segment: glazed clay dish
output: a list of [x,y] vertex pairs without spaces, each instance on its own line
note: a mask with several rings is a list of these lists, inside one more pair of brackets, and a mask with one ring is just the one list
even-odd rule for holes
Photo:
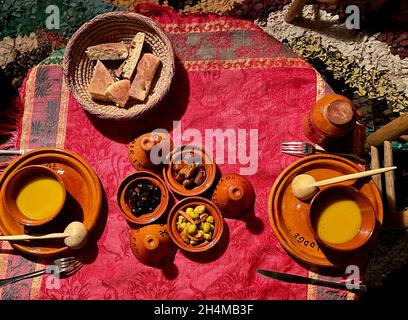
[[[1,204],[0,209],[0,230],[3,235],[38,234],[44,234],[64,232],[68,224],[74,221],[83,222],[90,234],[95,227],[101,212],[102,202],[102,187],[96,174],[83,158],[76,154],[70,151],[56,148],[38,148],[23,155],[17,158],[8,166],[0,177],[0,188],[2,188],[6,179],[12,172],[31,165],[38,165],[45,166],[58,173],[62,180],[66,189],[66,197],[65,204],[58,216],[51,221],[43,225],[34,227],[24,226],[13,219],[7,207]],[[14,248],[27,254],[42,257],[47,257],[65,253],[70,250],[59,238],[55,240],[43,240],[19,242],[14,242],[11,244]]]
[[[176,245],[183,250],[191,252],[204,252],[214,247],[220,241],[223,231],[223,218],[221,212],[215,204],[207,199],[200,197],[188,197],[177,203],[171,210],[168,217],[167,224],[169,227],[170,236]],[[212,238],[208,241],[203,241],[194,245],[189,244],[185,242],[177,225],[180,215],[180,211],[186,212],[188,208],[194,208],[198,206],[205,206],[205,211],[208,215],[213,217],[214,230],[212,232]]]
[[166,165],[163,169],[163,173],[164,179],[167,185],[172,191],[181,196],[196,196],[204,194],[213,184],[215,180],[217,168],[213,160],[207,152],[203,148],[196,146],[186,145],[174,149],[168,156],[166,160]]
[[[165,184],[159,176],[147,171],[138,171],[124,179],[120,185],[117,194],[117,204],[124,218],[131,223],[142,224],[148,224],[158,219],[166,212],[169,201],[169,194]],[[154,186],[156,190],[159,190],[160,195],[160,199],[158,203],[153,205],[154,206],[153,210],[144,210],[144,207],[139,214],[132,213],[131,205],[127,196],[130,189],[138,189],[139,182],[145,185]],[[146,201],[150,201],[151,194],[148,193]]]
[[15,171],[11,172],[6,180],[2,189],[1,196],[3,206],[8,208],[9,215],[18,222],[27,226],[37,226],[45,224],[55,218],[61,211],[65,203],[66,195],[66,190],[62,179],[58,173],[51,169],[45,166],[35,165],[31,165]]
[[[363,193],[352,186],[338,185],[331,185],[316,194],[310,203],[309,210],[309,226],[318,242],[327,248],[344,252],[349,252],[358,249],[366,244],[372,236],[376,226],[376,217],[375,210],[367,196]],[[318,235],[320,230],[322,236]],[[343,238],[340,242],[339,237]],[[324,234],[326,232],[326,239]],[[331,239],[328,239],[329,235]]]
[[154,267],[162,267],[174,258],[177,248],[169,236],[168,225],[159,224],[154,224],[152,225],[148,225],[141,228],[135,229],[132,230],[130,236],[130,243],[132,252],[137,259],[143,264]]
[[[317,181],[363,171],[358,165],[344,158],[332,155],[321,154],[309,156],[296,161],[286,168],[276,179],[271,190],[269,198],[269,212],[271,227],[282,246],[291,254],[302,261],[315,266],[330,267],[345,265],[355,262],[361,262],[381,227],[383,220],[383,209],[382,198],[376,185],[371,178],[353,180],[342,182],[337,185],[350,185],[365,194],[372,204],[376,215],[376,228],[370,241],[360,249],[352,252],[343,253],[335,250],[327,249],[318,242],[309,226],[308,220],[310,203],[299,200],[294,196],[291,190],[291,183],[296,175],[303,174],[308,174],[314,177]],[[325,190],[329,186],[322,186],[320,190]]]
[[218,206],[225,217],[238,218],[248,214],[253,208],[255,201],[255,191],[249,180],[243,176],[235,173],[227,173],[223,174],[215,189],[211,200]]
[[[163,160],[159,163],[154,163],[151,157],[156,155],[161,158],[161,157],[165,158],[173,149],[173,143],[171,139],[167,133],[157,132],[149,132],[138,137],[129,143],[128,148],[128,156],[131,163],[136,170],[141,171],[151,171],[157,173],[161,171],[163,166]],[[153,152],[154,154],[150,154]]]

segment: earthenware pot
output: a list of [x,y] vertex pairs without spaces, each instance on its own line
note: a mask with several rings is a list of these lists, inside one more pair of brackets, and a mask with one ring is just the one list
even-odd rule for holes
[[[176,148],[169,154],[166,160],[166,165],[163,169],[163,176],[166,183],[169,188],[178,195],[186,197],[189,196],[196,196],[204,194],[213,184],[215,180],[217,169],[217,167],[210,155],[202,148],[198,146],[184,145]],[[176,179],[176,174],[173,169],[173,164],[177,163],[181,160],[186,159],[187,156],[195,159],[203,165],[205,170],[205,179],[201,184],[189,189],[185,188],[182,183],[178,182]]]
[[152,225],[145,226],[139,229],[132,229],[130,236],[130,241],[131,249],[135,257],[143,264],[154,267],[162,267],[173,259],[177,249],[169,235],[168,226],[161,224],[154,224]]
[[344,96],[336,94],[330,94],[324,96],[315,103],[309,113],[303,118],[303,130],[306,137],[315,143],[324,145],[336,138],[344,136],[354,128],[356,124],[356,117],[363,114],[359,111],[358,111],[351,100]]
[[[329,186],[315,195],[310,204],[308,214],[308,224],[318,242],[328,248],[339,251],[350,251],[358,249],[367,243],[373,234],[376,226],[376,212],[369,198],[362,192],[351,186],[339,185],[332,185],[334,186]],[[322,209],[332,204],[335,199],[345,199],[353,201],[358,206],[361,216],[361,225],[354,237],[346,242],[338,243],[329,242],[318,235],[317,225]],[[345,226],[336,225],[337,229]],[[344,212],[346,215],[348,212]]]
[[[214,203],[207,199],[202,197],[189,197],[182,200],[175,205],[170,211],[167,222],[169,229],[170,236],[174,242],[179,248],[189,252],[203,252],[208,250],[214,247],[218,243],[221,238],[224,229],[222,213]],[[200,205],[204,205],[206,213],[214,218],[214,229],[212,238],[210,241],[206,241],[197,245],[192,245],[185,243],[180,233],[177,229],[177,223],[179,214],[180,215],[179,211],[186,211],[186,209],[190,207],[194,208]]]
[[[30,226],[37,226],[42,225],[54,219],[60,212],[65,204],[66,194],[66,189],[63,180],[57,172],[45,166],[39,165],[30,165],[15,171],[10,174],[4,183],[2,195],[3,206],[7,208],[9,214],[14,220],[23,225]],[[57,182],[61,189],[62,195],[61,199],[59,199],[54,211],[48,216],[41,218],[33,218],[26,215],[19,208],[17,204],[17,198],[23,186],[28,182],[41,178],[50,178]]]
[[168,154],[173,150],[173,143],[170,137],[167,133],[159,132],[151,132],[142,135],[130,142],[128,146],[128,156],[131,163],[137,171],[150,171],[159,172],[162,168],[164,160]]
[[212,196],[212,200],[218,207],[224,215],[226,217],[236,218],[242,216],[251,211],[254,205],[255,199],[255,192],[253,187],[247,178],[235,173],[226,173],[228,174],[223,174],[214,191]]
[[[167,188],[163,180],[158,176],[151,172],[145,171],[138,171],[124,179],[120,185],[118,189],[117,196],[117,204],[124,218],[128,221],[132,223],[141,224],[148,224],[153,222],[158,219],[166,212],[169,202],[169,193]],[[157,186],[160,188],[161,195],[161,199],[159,204],[152,212],[136,216],[132,214],[130,206],[126,197],[126,191],[132,187],[140,181],[148,182]]]

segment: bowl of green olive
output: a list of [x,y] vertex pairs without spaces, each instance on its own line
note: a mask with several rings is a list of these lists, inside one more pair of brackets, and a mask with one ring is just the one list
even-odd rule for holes
[[188,197],[177,203],[171,210],[168,216],[168,223],[170,236],[174,242],[180,249],[191,252],[201,252],[206,251],[212,248],[217,244],[221,237],[223,232],[223,218],[221,212],[215,204],[207,199],[200,197]]

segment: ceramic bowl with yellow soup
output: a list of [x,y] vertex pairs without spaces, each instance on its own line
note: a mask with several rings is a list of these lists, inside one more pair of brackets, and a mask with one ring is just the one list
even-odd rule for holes
[[24,225],[31,226],[36,226],[44,224],[50,221],[56,217],[64,206],[66,195],[66,190],[63,182],[60,176],[54,171],[47,167],[39,165],[31,165],[18,170],[11,174],[4,183],[2,193],[2,199],[4,207],[7,208],[8,213],[16,221]]
[[309,210],[309,225],[316,239],[326,247],[332,249],[340,251],[351,251],[359,248],[366,244],[373,234],[376,224],[376,218],[375,209],[366,195],[360,191],[350,186],[339,185],[335,185],[326,188],[315,195],[311,202]]

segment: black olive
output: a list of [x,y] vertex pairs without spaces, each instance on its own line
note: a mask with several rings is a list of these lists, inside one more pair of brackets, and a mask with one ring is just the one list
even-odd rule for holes
[[128,189],[125,194],[126,199],[129,204],[131,209],[131,213],[137,216],[144,214],[153,212],[160,203],[161,197],[161,192],[160,188],[156,185],[148,182],[141,181]]

